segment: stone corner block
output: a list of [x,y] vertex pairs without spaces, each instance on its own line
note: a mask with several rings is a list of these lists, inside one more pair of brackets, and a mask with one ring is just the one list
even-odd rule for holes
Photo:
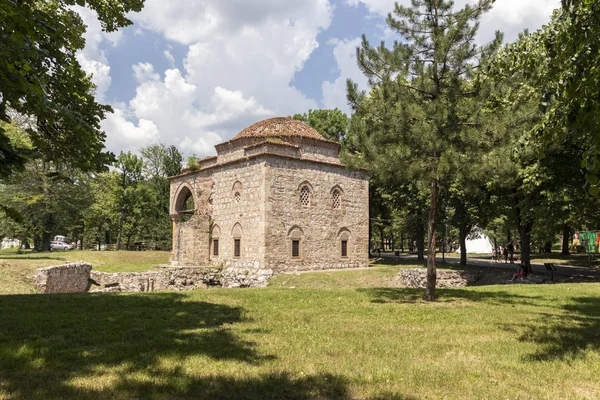
[[75,262],[62,265],[54,266],[38,269],[34,275],[33,282],[41,293],[75,293],[86,292],[89,287],[90,274],[92,267],[89,263],[81,262]]

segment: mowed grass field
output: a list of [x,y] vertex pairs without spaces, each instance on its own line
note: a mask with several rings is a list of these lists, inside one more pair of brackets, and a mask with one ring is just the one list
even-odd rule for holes
[[356,271],[322,272],[275,276],[269,289],[213,289],[182,292],[54,295],[18,294],[0,296],[0,399],[459,399],[600,399],[600,284],[504,285],[438,290],[440,300],[432,304],[422,301],[422,291],[395,287],[394,279],[400,266],[386,265]]
[[169,253],[162,251],[145,251],[141,252],[127,251],[91,251],[83,250],[55,251],[47,253],[36,253],[29,251],[18,252],[14,249],[0,250],[0,294],[23,293],[35,293],[31,280],[36,269],[55,265],[59,265],[69,262],[83,261],[88,262],[92,265],[94,270],[109,272],[139,272],[148,270],[157,265],[168,264],[169,260]]

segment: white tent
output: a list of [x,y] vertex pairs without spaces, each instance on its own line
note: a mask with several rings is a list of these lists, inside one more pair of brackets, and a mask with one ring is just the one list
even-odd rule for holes
[[[493,244],[489,237],[483,233],[479,233],[476,237],[471,238],[467,237],[466,242],[466,252],[468,253],[491,254],[493,249]],[[456,253],[460,253],[460,248],[456,249]]]

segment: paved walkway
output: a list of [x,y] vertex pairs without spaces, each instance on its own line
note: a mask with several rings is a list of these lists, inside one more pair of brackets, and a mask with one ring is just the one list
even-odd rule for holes
[[[574,276],[594,278],[600,278],[600,269],[597,268],[583,267],[561,264],[555,264],[557,271],[554,275],[569,276]],[[467,258],[467,264],[471,266],[486,267],[515,271],[518,269],[518,263],[511,264],[509,263],[495,263],[494,261],[478,258]],[[537,263],[532,263],[532,273],[540,275],[548,274],[543,264]],[[416,259],[418,256],[410,254],[404,254],[398,257],[390,253],[382,253],[382,257],[390,258],[409,259]],[[446,257],[445,259],[447,263],[454,264],[460,264],[460,258]],[[436,257],[436,261],[440,262],[442,261],[442,257]]]

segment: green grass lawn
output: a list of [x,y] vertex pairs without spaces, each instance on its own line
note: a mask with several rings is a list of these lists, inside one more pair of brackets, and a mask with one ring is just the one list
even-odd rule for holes
[[132,251],[81,251],[77,250],[63,251],[55,251],[47,253],[34,253],[30,251],[19,252],[15,249],[0,250],[0,294],[27,293],[34,293],[35,289],[31,283],[31,279],[36,269],[54,265],[59,265],[68,262],[83,261],[88,262],[92,265],[94,270],[109,272],[137,272],[149,270],[154,266],[169,263],[169,252],[153,251],[136,252]]
[[421,290],[390,287],[399,267],[390,263],[365,270],[278,275],[267,289],[217,289],[155,293],[48,295],[17,294],[0,296],[0,399],[439,399],[539,399],[600,399],[600,284],[506,285],[439,290],[440,300],[435,303],[423,303]]

